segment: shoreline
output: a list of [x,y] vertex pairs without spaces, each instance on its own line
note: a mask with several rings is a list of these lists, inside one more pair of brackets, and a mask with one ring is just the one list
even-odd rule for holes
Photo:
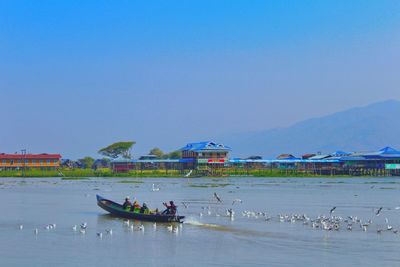
[[396,176],[354,176],[334,175],[330,176],[322,175],[312,175],[308,176],[302,175],[297,176],[293,175],[287,176],[261,176],[247,175],[239,176],[241,175],[223,176],[197,176],[193,177],[177,176],[153,176],[149,175],[143,176],[135,176],[119,175],[117,176],[0,176],[0,180],[3,179],[11,179],[15,178],[20,179],[39,179],[43,178],[50,179],[59,178],[62,180],[86,180],[99,178],[100,179],[150,179],[154,178],[173,179],[222,179],[228,178],[232,179],[253,178],[267,179],[271,178],[275,179],[298,178],[304,178],[308,179],[312,178],[321,179],[319,178],[328,179],[347,179],[360,178],[364,179],[385,178],[400,178],[400,177]]
[[216,179],[231,178],[243,178],[247,177],[262,178],[343,178],[371,178],[400,177],[398,176],[390,176],[366,174],[362,175],[334,174],[318,174],[306,172],[302,172],[291,170],[281,170],[277,169],[267,170],[223,170],[217,173],[211,173],[193,172],[193,175],[187,176],[188,170],[137,170],[121,173],[117,173],[113,172],[109,169],[99,169],[95,170],[91,169],[72,169],[50,170],[34,170],[5,171],[0,171],[0,178],[60,178],[68,180],[91,178],[193,178],[212,178]]

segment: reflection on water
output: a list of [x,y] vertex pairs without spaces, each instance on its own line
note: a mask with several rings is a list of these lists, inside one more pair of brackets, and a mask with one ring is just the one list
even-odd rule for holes
[[[239,178],[203,179],[134,179],[124,178],[76,180],[48,179],[0,179],[0,201],[7,204],[1,206],[0,229],[0,254],[2,266],[117,266],[134,264],[140,266],[221,266],[294,266],[400,266],[400,233],[394,233],[400,226],[400,181],[394,178],[359,179],[281,178]],[[150,208],[163,208],[162,203],[171,200],[178,204],[179,214],[187,217],[183,224],[164,224],[121,219],[108,214],[96,205],[95,193],[120,202],[128,195],[133,199],[147,203]],[[215,201],[214,192],[222,198],[222,203]],[[161,189],[157,192],[151,191],[154,183]],[[232,209],[235,215],[230,218],[226,209]],[[46,229],[46,225],[57,224],[55,229]],[[87,223],[86,231],[80,229],[81,223]],[[334,229],[336,221],[340,221],[340,229]],[[378,217],[375,212],[381,207],[381,211]],[[332,207],[336,207],[333,213],[329,214]],[[362,225],[368,223],[365,232]],[[38,234],[34,235],[34,229],[38,229]],[[353,229],[346,229],[350,223]],[[331,226],[332,230],[322,230]]]

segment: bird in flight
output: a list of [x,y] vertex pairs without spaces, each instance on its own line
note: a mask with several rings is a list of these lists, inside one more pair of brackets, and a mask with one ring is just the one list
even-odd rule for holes
[[376,216],[379,216],[380,212],[382,211],[383,207],[381,207],[376,211],[375,215],[376,213]]
[[216,192],[214,192],[214,196],[218,202],[222,203],[222,200],[221,199]]
[[333,207],[330,211],[330,215],[331,214],[335,211],[336,207],[337,206]]

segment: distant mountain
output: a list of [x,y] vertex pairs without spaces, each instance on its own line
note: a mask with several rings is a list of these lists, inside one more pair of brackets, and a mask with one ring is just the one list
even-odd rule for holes
[[238,135],[225,139],[225,143],[233,148],[233,155],[245,156],[254,155],[260,155],[268,158],[275,157],[282,153],[289,153],[300,156],[305,153],[314,153],[319,152],[326,153],[330,153],[337,150],[350,151],[366,151],[377,150],[385,146],[391,146],[400,150],[400,101],[393,100],[389,100],[362,107],[354,108],[341,112],[319,118],[315,118],[303,121],[286,128],[279,128],[253,133],[238,134]]

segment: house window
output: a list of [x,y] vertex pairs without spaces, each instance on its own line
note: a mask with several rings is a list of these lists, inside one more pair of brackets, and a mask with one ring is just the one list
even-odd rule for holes
[[50,164],[50,160],[47,160],[47,164]]
[[6,160],[2,160],[2,164],[6,164],[8,162]]
[[42,165],[43,164],[43,160],[40,160],[40,164]]
[[32,164],[36,164],[36,160],[34,158],[32,161]]
[[58,161],[57,159],[54,159],[54,162],[55,164],[59,162]]
[[25,160],[25,164],[28,164],[29,162],[29,160]]
[[21,160],[17,160],[17,163],[20,164],[21,162]]

